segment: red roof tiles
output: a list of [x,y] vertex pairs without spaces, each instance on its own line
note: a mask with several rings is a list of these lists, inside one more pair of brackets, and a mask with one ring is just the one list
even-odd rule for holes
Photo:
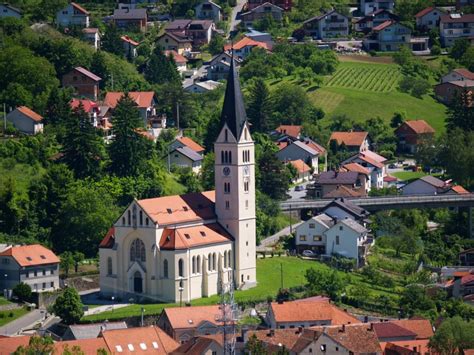
[[268,50],[270,49],[267,43],[263,42],[256,41],[252,39],[247,37],[243,37],[242,39],[233,45],[234,46],[228,45],[224,46],[225,51],[226,50],[231,50],[232,48],[235,50],[240,50],[245,47],[248,46],[255,47],[259,47]]
[[412,332],[416,333],[416,339],[428,339],[433,336],[433,327],[428,319],[407,319],[403,320],[396,320],[391,322]]
[[412,131],[418,134],[433,133],[435,133],[435,130],[424,120],[408,120],[410,121],[405,121],[403,124],[408,126]]
[[302,126],[300,125],[281,125],[274,130],[281,134],[287,135],[293,138],[299,138],[300,134],[301,134]]
[[474,80],[474,73],[467,69],[463,68],[457,68],[459,69],[454,69],[453,72],[455,72],[465,78],[469,80]]
[[19,265],[23,267],[28,266],[34,266],[39,265],[59,263],[60,261],[58,257],[50,250],[41,245],[37,244],[32,245],[14,246],[6,249],[0,253],[0,256],[12,256]]
[[343,143],[347,146],[349,147],[354,146],[352,147],[356,146],[360,147],[364,142],[367,138],[368,134],[368,132],[333,132],[330,137],[330,141],[335,140],[336,140],[339,145]]
[[342,167],[348,171],[353,171],[358,172],[364,174],[368,176],[370,173],[368,169],[357,163],[350,163],[343,165],[344,166]]
[[77,10],[85,15],[89,15],[89,12],[86,10],[81,6],[76,3],[72,2],[71,1],[71,5]]
[[41,122],[43,118],[43,117],[35,112],[29,108],[25,106],[20,106],[16,108],[18,109],[17,110],[32,120],[36,122]]
[[165,250],[173,250],[188,249],[193,247],[230,242],[234,239],[217,223],[213,223],[211,224],[206,224],[198,226],[177,228],[167,228],[163,230],[160,242],[160,249]]
[[103,79],[88,70],[82,67],[77,67],[73,69],[76,71],[77,71],[82,74],[88,77],[92,80],[97,82],[102,80]]
[[198,153],[200,153],[204,151],[205,149],[189,137],[178,137],[177,140],[184,145],[188,147]]
[[163,310],[170,324],[174,330],[179,329],[190,329],[198,327],[202,322],[208,322],[212,324],[218,325],[220,323],[215,320],[217,315],[221,314],[220,305],[210,305],[208,306],[201,306],[183,307],[185,308],[177,307],[166,308]]
[[138,46],[140,44],[129,37],[130,36],[125,35],[123,36],[121,36],[121,40],[130,44],[134,46]]
[[415,339],[416,333],[413,332],[392,322],[383,322],[381,323],[373,323],[373,327],[379,339],[388,338],[402,338],[409,337]]
[[70,102],[70,106],[73,110],[77,108],[82,104],[82,106],[85,112],[89,113],[95,110],[98,110],[99,108],[96,102],[93,101],[88,99],[79,99],[73,98]]
[[435,9],[435,7],[433,6],[429,6],[431,7],[428,7],[418,12],[415,16],[417,18],[418,18],[422,17],[426,15]]
[[372,29],[375,33],[376,32],[380,31],[390,26],[395,23],[394,21],[390,20],[388,20],[377,26]]
[[168,57],[171,55],[172,55],[176,63],[183,64],[181,63],[186,63],[188,62],[187,58],[177,52],[173,50],[166,50],[165,53]]
[[289,161],[290,164],[296,169],[298,173],[303,174],[309,172],[310,172],[311,169],[303,160],[299,159],[297,160]]
[[[155,95],[153,91],[149,92],[129,92],[128,94],[135,102],[139,108],[147,108],[153,106],[153,100]],[[124,92],[108,92],[105,97],[104,102],[105,105],[111,107],[112,109],[115,108],[119,100],[124,96]]]

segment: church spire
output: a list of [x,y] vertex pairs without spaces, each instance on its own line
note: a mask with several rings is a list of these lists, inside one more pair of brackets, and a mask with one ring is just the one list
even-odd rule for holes
[[243,98],[240,86],[238,74],[235,65],[234,59],[232,53],[231,63],[227,83],[223,107],[221,117],[221,127],[226,123],[229,128],[238,141],[239,139],[244,125],[247,120],[247,118]]

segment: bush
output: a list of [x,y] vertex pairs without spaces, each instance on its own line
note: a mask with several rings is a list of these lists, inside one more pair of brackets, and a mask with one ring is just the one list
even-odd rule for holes
[[32,291],[30,286],[29,285],[22,282],[17,285],[13,288],[13,295],[15,295],[19,300],[24,302],[28,302],[31,298]]
[[433,45],[431,49],[431,54],[434,55],[440,55],[441,53],[441,48],[437,45]]
[[368,52],[370,56],[375,57],[377,56],[377,52],[375,50],[371,50]]

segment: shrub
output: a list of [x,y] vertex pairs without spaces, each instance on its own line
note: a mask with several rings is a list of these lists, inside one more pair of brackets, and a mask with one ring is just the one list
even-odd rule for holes
[[434,55],[440,55],[441,53],[441,48],[437,45],[433,45],[431,49],[431,54]]
[[30,286],[29,285],[22,282],[17,285],[13,288],[13,294],[20,300],[24,302],[30,301],[31,297],[32,291]]

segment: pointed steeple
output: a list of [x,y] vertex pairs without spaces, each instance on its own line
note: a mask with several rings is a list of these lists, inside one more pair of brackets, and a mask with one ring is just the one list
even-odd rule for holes
[[239,140],[244,125],[247,119],[244,103],[237,71],[235,65],[232,53],[231,63],[227,83],[223,107],[221,115],[221,127],[226,123],[237,140]]

